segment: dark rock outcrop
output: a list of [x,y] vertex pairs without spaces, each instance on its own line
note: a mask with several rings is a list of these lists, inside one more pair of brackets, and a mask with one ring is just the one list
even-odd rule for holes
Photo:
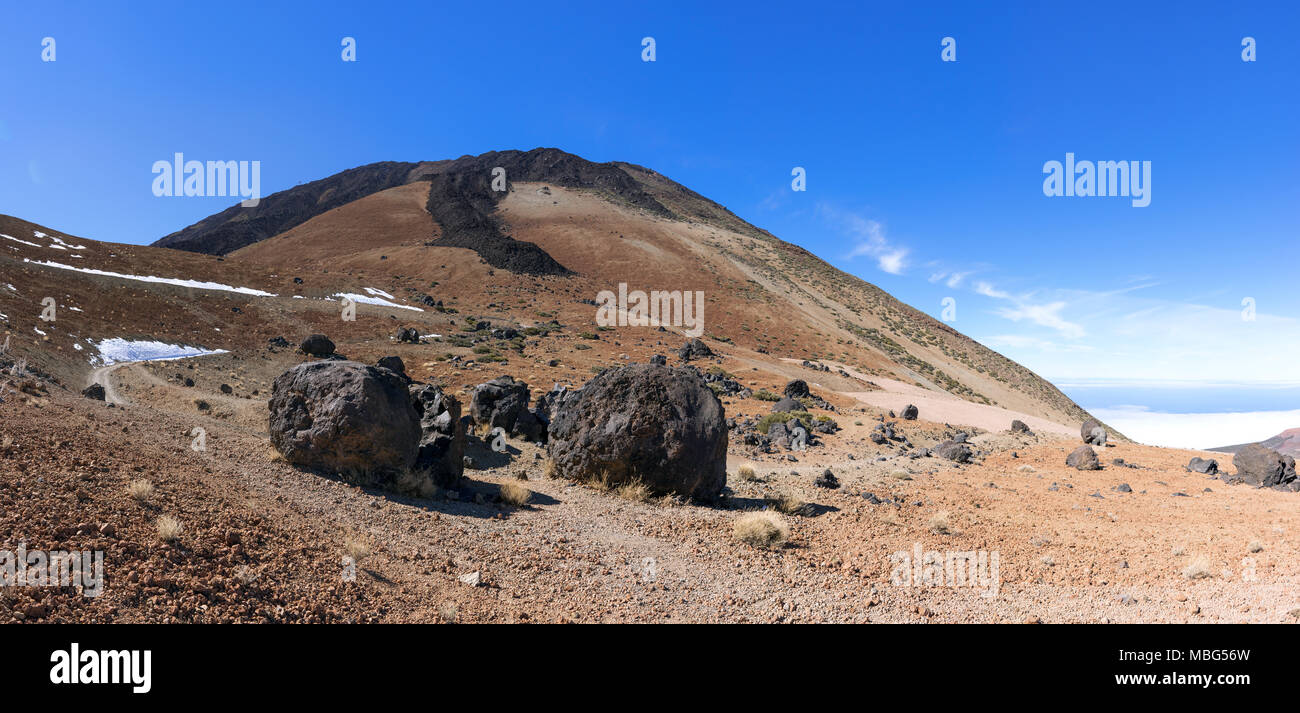
[[300,343],[300,350],[304,353],[312,356],[321,357],[329,357],[335,353],[335,344],[326,335],[320,334],[311,334]]
[[370,484],[398,485],[415,463],[421,430],[418,416],[409,399],[405,381],[391,371],[348,361],[323,361],[301,364],[281,374],[274,382],[269,407],[269,430],[273,445],[291,463],[327,471]]
[[1080,431],[1081,438],[1085,444],[1101,446],[1104,446],[1107,440],[1107,432],[1100,422],[1095,419],[1089,419],[1082,424]]
[[1084,445],[1076,449],[1067,456],[1066,465],[1081,470],[1098,470],[1102,469],[1099,459],[1095,451],[1090,446]]
[[82,390],[81,395],[86,398],[96,400],[104,401],[106,398],[106,394],[104,386],[98,383],[94,383]]
[[1233,462],[1239,477],[1247,484],[1263,487],[1273,487],[1287,485],[1297,480],[1294,459],[1289,456],[1284,456],[1273,450],[1257,443],[1245,446],[1234,455]]
[[901,418],[904,420],[914,420],[918,419],[919,411],[915,405],[909,404],[901,411]]
[[794,399],[807,398],[811,396],[810,390],[807,384],[804,380],[794,380],[787,383],[783,390],[783,395],[789,398]]
[[1020,433],[1030,435],[1032,435],[1032,432],[1028,426],[1021,420],[1016,419],[1011,422],[1010,430],[1014,433]]
[[1219,471],[1217,460],[1211,459],[1205,459],[1198,457],[1193,457],[1185,468],[1189,471],[1210,475],[1217,475]]
[[385,368],[402,375],[406,375],[405,365],[401,358],[397,356],[391,355],[380,358],[376,364],[381,368]]
[[530,391],[526,383],[505,375],[479,385],[475,388],[470,405],[470,417],[476,424],[490,428],[501,428],[511,435],[537,441],[545,441],[546,419],[529,409]]
[[414,469],[427,475],[433,483],[441,487],[453,487],[463,474],[466,439],[466,425],[461,416],[461,405],[455,397],[432,385],[411,385],[409,392],[411,403],[419,417],[421,432]]
[[695,338],[686,342],[678,351],[679,358],[684,361],[689,361],[699,358],[707,358],[715,356],[714,352],[701,339]]
[[964,443],[949,439],[935,446],[931,449],[931,453],[935,456],[959,463],[965,463],[969,462],[973,454],[972,450]]
[[549,428],[549,452],[560,476],[580,481],[603,480],[614,485],[639,481],[657,493],[672,493],[708,500],[720,494],[725,484],[728,435],[722,405],[696,372],[686,369],[640,364],[607,370],[594,378],[571,398],[565,398]]

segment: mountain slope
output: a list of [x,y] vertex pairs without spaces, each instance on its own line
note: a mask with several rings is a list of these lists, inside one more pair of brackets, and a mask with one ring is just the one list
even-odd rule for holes
[[[870,379],[892,380],[979,404],[992,405],[1070,426],[1089,416],[1049,382],[876,287],[740,219],[724,207],[647,168],[625,163],[594,163],[555,149],[495,152],[436,162],[372,164],[265,198],[249,220],[239,220],[237,206],[158,242],[201,252],[220,253],[266,268],[338,271],[395,289],[455,298],[477,315],[491,310],[517,323],[534,318],[549,297],[563,298],[544,310],[568,324],[595,326],[593,300],[603,290],[697,290],[705,293],[705,335],[761,361],[806,360],[846,365]],[[507,191],[492,190],[493,169],[504,168]],[[618,326],[616,338],[646,332]],[[874,387],[844,388],[862,393]]]
[[[1293,457],[1300,457],[1300,428],[1293,428],[1258,443],[1284,455],[1289,455]],[[1249,444],[1234,445],[1212,448],[1207,450],[1234,454]]]

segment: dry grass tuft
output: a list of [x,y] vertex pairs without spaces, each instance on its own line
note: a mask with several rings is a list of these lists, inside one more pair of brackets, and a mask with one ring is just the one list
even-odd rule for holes
[[772,511],[759,511],[743,514],[734,521],[733,530],[734,536],[740,541],[757,548],[769,549],[778,547],[789,538],[789,527],[781,517]]
[[951,522],[951,517],[949,512],[945,510],[937,513],[932,516],[928,523],[930,530],[936,534],[947,535],[954,532]]
[[454,604],[445,604],[439,611],[441,622],[448,624],[453,624],[457,623],[458,617],[458,607]]
[[359,563],[368,557],[371,553],[369,543],[362,536],[355,534],[347,536],[344,541],[344,551],[355,563]]
[[156,524],[157,535],[162,542],[167,543],[171,543],[177,540],[183,531],[183,524],[178,520],[170,516],[162,516],[157,519]]
[[649,487],[639,480],[635,480],[621,485],[614,489],[615,494],[621,499],[633,502],[647,502],[652,498],[652,493]]
[[543,475],[549,479],[554,479],[558,477],[557,466],[554,460],[547,460],[544,466]]
[[877,511],[880,513],[879,520],[884,523],[894,526],[902,526],[903,523],[897,512],[894,508],[884,508]]
[[799,516],[808,514],[809,507],[807,503],[792,493],[786,492],[778,495],[774,498],[767,499],[767,504],[783,514],[794,516]]
[[1018,467],[1017,470],[1024,473],[1030,473],[1035,472],[1035,469],[1032,465],[1025,464]]
[[1190,563],[1182,571],[1183,576],[1189,579],[1193,579],[1207,578],[1212,576],[1212,571],[1209,559],[1203,555],[1198,555],[1192,559]]
[[528,503],[532,496],[532,491],[514,481],[506,481],[500,484],[500,497],[503,502],[514,507],[522,507]]
[[127,494],[138,503],[143,504],[149,501],[153,495],[155,491],[154,487],[150,481],[142,479],[130,481],[126,489]]
[[277,450],[273,445],[268,445],[266,451],[266,456],[269,461],[275,463],[279,463],[286,462],[284,455]]
[[1248,551],[1251,553],[1257,553],[1263,551],[1264,548],[1261,542],[1257,540],[1251,541],[1248,546]]
[[747,465],[743,465],[738,468],[737,473],[739,478],[744,481],[751,482],[762,482],[762,480],[756,473],[755,469],[751,466]]
[[901,480],[912,480],[911,474],[905,471],[901,470],[897,470],[890,473],[890,476],[896,479]]

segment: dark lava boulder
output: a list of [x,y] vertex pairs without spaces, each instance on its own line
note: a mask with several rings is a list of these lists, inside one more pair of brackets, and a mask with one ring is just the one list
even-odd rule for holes
[[335,353],[335,344],[326,335],[320,334],[312,334],[302,341],[300,346],[300,350],[308,355],[320,357],[327,357]]
[[1293,458],[1281,454],[1260,444],[1256,443],[1243,447],[1234,455],[1233,462],[1239,476],[1248,484],[1264,487],[1271,487],[1288,484],[1296,480],[1295,462]]
[[901,418],[905,420],[914,420],[918,419],[919,411],[915,405],[909,404],[901,411]]
[[106,398],[106,394],[104,386],[98,383],[94,383],[82,390],[81,395],[86,398],[96,400],[104,401]]
[[964,443],[949,439],[935,446],[931,450],[931,454],[959,463],[965,463],[969,462],[973,454],[972,450]]
[[1010,428],[1011,432],[1032,435],[1032,432],[1028,426],[1023,421],[1016,419],[1011,422]]
[[1193,457],[1185,468],[1189,471],[1210,475],[1215,475],[1219,472],[1217,460],[1211,459],[1205,459],[1198,457]]
[[377,366],[388,369],[394,372],[402,375],[406,374],[404,363],[400,357],[391,355],[380,358],[377,363]]
[[695,338],[688,341],[678,350],[678,357],[684,361],[690,361],[697,358],[706,358],[715,356],[714,352],[699,338]]
[[418,330],[410,327],[398,328],[395,337],[396,341],[400,343],[420,344],[420,336]]
[[1101,446],[1104,446],[1107,440],[1107,432],[1100,422],[1095,419],[1089,419],[1082,424],[1080,431],[1081,438],[1085,444]]
[[1076,449],[1067,456],[1066,465],[1081,470],[1098,470],[1102,469],[1096,452],[1090,446],[1084,445]]
[[529,409],[530,391],[526,383],[504,375],[477,386],[473,393],[469,415],[476,424],[490,428],[500,427],[513,436],[518,436],[536,441],[545,440],[546,420]]
[[562,403],[549,427],[550,444],[548,450],[560,476],[580,481],[601,480],[615,485],[640,481],[654,492],[678,494],[707,500],[718,496],[725,485],[728,436],[722,404],[694,370],[646,364],[607,369]]
[[418,417],[409,400],[406,383],[394,372],[349,361],[321,361],[301,364],[285,372],[275,379],[269,404],[269,431],[273,445],[291,463],[335,473],[370,484],[398,485],[415,463],[421,431]]
[[466,425],[461,416],[461,405],[455,397],[432,385],[412,385],[409,392],[411,403],[419,418],[421,433],[414,469],[428,475],[433,483],[441,487],[453,487],[463,475],[466,440]]
[[804,410],[804,406],[799,402],[789,397],[784,397],[776,402],[772,408],[772,413],[780,413],[798,411]]
[[784,396],[793,399],[807,398],[812,395],[807,384],[804,380],[794,380],[787,383],[783,390]]

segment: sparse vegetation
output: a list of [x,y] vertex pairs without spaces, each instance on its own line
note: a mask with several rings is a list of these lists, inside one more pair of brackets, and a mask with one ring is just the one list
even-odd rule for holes
[[152,497],[154,493],[154,486],[150,481],[143,479],[139,479],[130,482],[127,486],[126,490],[129,496],[138,503],[143,504],[147,503]]
[[1263,551],[1264,548],[1261,542],[1257,540],[1251,541],[1248,546],[1248,551],[1251,553],[1257,553]]
[[1029,473],[1035,472],[1035,469],[1032,465],[1025,464],[1018,467],[1017,470],[1018,472]]
[[370,555],[370,547],[368,542],[361,536],[357,534],[349,534],[344,541],[344,553],[356,563],[360,563]]
[[901,470],[895,470],[890,473],[890,476],[898,480],[912,480],[911,474],[905,471]]
[[954,531],[951,522],[951,516],[949,512],[945,510],[936,513],[931,517],[928,523],[930,530],[936,534],[946,535],[953,534]]
[[794,516],[804,515],[808,514],[810,505],[792,493],[786,492],[780,494],[776,497],[767,500],[769,505],[784,514]]
[[753,393],[753,398],[763,401],[775,402],[780,400],[780,396],[766,389],[761,389],[758,391]]
[[1202,555],[1198,555],[1191,560],[1182,572],[1183,576],[1192,580],[1211,577],[1212,573],[1210,562],[1207,556]]
[[733,530],[734,536],[740,541],[757,548],[770,549],[781,546],[789,537],[789,527],[783,519],[775,513],[770,511],[759,511],[743,514],[734,521]]
[[183,526],[181,522],[173,517],[164,515],[158,518],[155,524],[159,540],[165,543],[171,543],[177,541],[183,530]]
[[776,423],[786,423],[790,420],[799,420],[806,430],[811,431],[813,419],[811,415],[805,411],[794,411],[790,412],[785,412],[771,413],[764,416],[756,425],[757,430],[763,434],[767,434],[771,426]]
[[515,507],[523,507],[528,503],[532,496],[532,491],[514,481],[506,481],[501,483],[499,492],[501,500],[508,505]]
[[737,473],[739,478],[744,481],[751,482],[762,482],[762,479],[757,475],[755,469],[751,466],[747,465],[743,465],[738,468]]
[[614,491],[617,496],[624,500],[635,502],[648,502],[652,495],[651,489],[638,479],[618,486]]

